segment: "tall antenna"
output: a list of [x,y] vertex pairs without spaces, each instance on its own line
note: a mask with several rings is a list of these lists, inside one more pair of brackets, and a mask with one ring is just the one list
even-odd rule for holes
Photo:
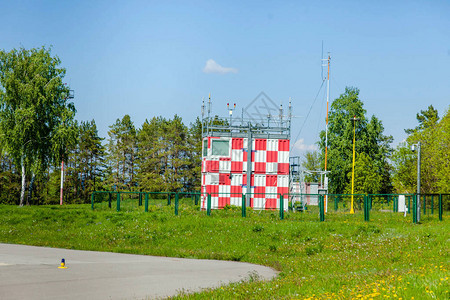
[[[321,80],[324,80],[323,71],[323,66],[325,65],[322,65],[321,72]],[[323,61],[323,39],[322,42],[322,47],[321,58]]]
[[208,120],[210,118],[211,106],[211,93],[209,93],[208,109]]
[[288,118],[289,134],[289,139],[290,137],[290,132],[291,122],[292,116],[292,112],[291,97],[289,97],[289,101],[288,114]]
[[289,97],[289,101],[288,114],[288,118],[291,119],[292,115],[292,108],[291,101],[291,97]]
[[[324,184],[325,189],[328,189],[328,185],[327,170],[327,165],[328,135],[328,122],[329,102],[330,88],[329,84],[330,72],[330,61],[331,59],[330,52],[328,52],[328,58],[326,59],[322,59],[322,61],[326,61],[328,63],[325,65],[321,65],[323,66],[327,66],[327,102],[326,123],[326,127],[325,134],[326,132],[325,141],[325,160],[324,167],[325,175]],[[324,199],[325,201],[324,205],[325,211],[326,213],[327,211],[327,200],[326,195]]]
[[205,108],[204,96],[203,98],[202,96],[202,104],[201,108],[202,120],[204,118]]
[[326,134],[325,153],[325,171],[327,171],[327,157],[328,139],[328,120],[329,104],[330,86],[330,80],[329,82],[330,74],[330,62],[331,58],[330,53],[328,53],[327,66],[328,64],[327,79],[327,104],[326,123]]

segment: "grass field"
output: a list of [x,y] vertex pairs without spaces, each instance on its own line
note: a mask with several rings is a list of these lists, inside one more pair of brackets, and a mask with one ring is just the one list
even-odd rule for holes
[[196,294],[180,293],[179,298],[220,299],[242,298],[249,299],[287,298],[302,299],[449,299],[449,271],[450,227],[448,215],[440,222],[436,216],[425,216],[419,225],[412,224],[411,218],[388,212],[372,212],[370,222],[364,222],[361,214],[350,215],[341,213],[327,214],[325,222],[319,222],[317,212],[312,209],[302,213],[288,213],[281,222],[278,212],[248,210],[246,218],[240,217],[240,209],[213,211],[212,217],[192,206],[180,205],[179,216],[174,216],[172,207],[150,207],[149,211],[119,212],[104,210],[92,212],[89,205],[47,206],[21,207],[0,205],[0,242],[77,249],[181,257],[243,261],[265,265],[280,271],[279,277],[269,282],[259,282],[256,274],[249,274],[249,280]]

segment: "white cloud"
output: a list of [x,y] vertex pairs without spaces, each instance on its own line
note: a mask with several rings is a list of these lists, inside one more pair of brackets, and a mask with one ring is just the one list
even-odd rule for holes
[[217,73],[221,74],[232,73],[237,73],[238,71],[236,68],[224,67],[219,64],[212,59],[208,59],[205,66],[203,69],[203,72],[206,73]]
[[308,145],[304,143],[304,139],[298,139],[294,144],[294,148],[295,150],[303,152],[304,151],[313,151],[318,150],[318,146],[314,144]]

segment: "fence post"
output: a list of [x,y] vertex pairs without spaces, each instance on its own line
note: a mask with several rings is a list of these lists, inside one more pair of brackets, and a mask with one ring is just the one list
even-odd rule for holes
[[168,204],[166,205],[170,206],[171,204],[171,192],[169,192],[168,195]]
[[369,199],[369,197],[367,197],[367,221],[370,221],[370,216],[371,206],[370,202],[371,202]]
[[365,221],[369,221],[369,209],[368,205],[369,201],[369,196],[366,196],[365,194],[364,199],[364,219]]
[[426,214],[426,195],[423,195],[423,211],[425,217]]
[[408,213],[412,212],[411,211],[411,196],[408,196]]
[[178,214],[178,207],[179,197],[178,193],[179,192],[175,193],[175,216],[179,215]]
[[279,194],[280,198],[280,203],[279,207],[280,211],[280,220],[283,220],[284,218],[284,204],[283,195],[281,194]]
[[94,210],[94,196],[95,192],[92,192],[91,197],[91,209]]
[[335,194],[334,199],[334,207],[335,211],[338,211],[338,205],[339,199]]
[[139,197],[138,206],[142,206],[142,195],[140,191],[139,193]]
[[211,214],[211,194],[208,194],[207,199],[207,215],[210,216]]
[[246,217],[246,197],[244,193],[242,193],[242,206],[241,204],[242,210],[242,217]]
[[413,195],[412,198],[413,196],[413,223],[417,223],[417,195]]
[[442,195],[443,194],[439,194],[439,220],[442,221],[443,210]]
[[433,208],[434,204],[434,195],[431,195],[431,213],[433,216],[434,212],[434,206]]
[[145,212],[148,212],[148,208],[149,200],[148,193],[145,193]]
[[117,192],[117,203],[116,208],[117,212],[120,212],[120,192]]
[[197,194],[194,195],[195,199],[195,206],[199,205],[198,204],[199,195]]
[[108,207],[111,208],[112,198],[112,193],[110,192],[108,192]]
[[323,201],[324,203],[323,195],[319,195],[319,215],[321,223],[325,219],[324,216],[324,205]]
[[367,217],[366,212],[367,214],[366,210],[367,212],[367,200],[365,194],[363,197],[363,207],[364,217],[364,221],[367,221]]

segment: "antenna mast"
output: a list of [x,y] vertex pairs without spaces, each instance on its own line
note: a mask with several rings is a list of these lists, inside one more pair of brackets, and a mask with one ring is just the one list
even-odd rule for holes
[[329,87],[330,63],[331,56],[330,58],[330,53],[328,53],[327,64],[328,68],[327,75],[327,104],[326,123],[326,131],[325,150],[325,171],[327,171],[327,157],[328,139],[328,121],[329,103],[329,99],[330,91]]
[[[326,59],[322,59],[322,61],[327,61],[327,65],[323,65],[323,66],[327,66],[327,109],[326,116],[325,145],[325,160],[324,167],[325,175],[322,188],[324,188],[327,192],[328,194],[328,184],[327,169],[327,165],[328,135],[328,121],[329,103],[330,87],[329,89],[330,68],[330,63],[331,57],[329,51],[328,53],[328,58]],[[324,199],[324,212],[327,212],[327,196],[325,196]]]

